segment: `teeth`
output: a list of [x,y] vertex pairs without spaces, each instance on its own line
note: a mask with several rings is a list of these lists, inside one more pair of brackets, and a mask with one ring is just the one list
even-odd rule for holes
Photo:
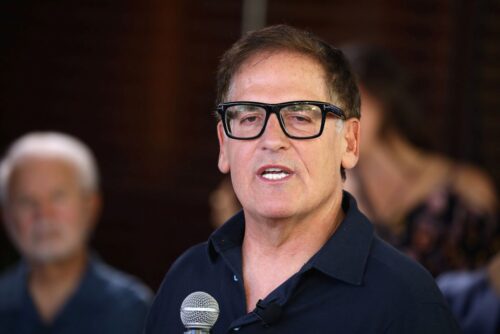
[[284,172],[281,169],[277,168],[269,168],[265,170],[265,173],[282,172]]
[[279,180],[284,178],[289,174],[282,172],[280,173],[275,173],[269,174],[265,173],[261,176],[264,178],[270,180]]
[[289,173],[282,170],[283,169],[275,168],[268,168],[263,172],[262,177],[269,180],[280,180],[288,176],[290,174]]

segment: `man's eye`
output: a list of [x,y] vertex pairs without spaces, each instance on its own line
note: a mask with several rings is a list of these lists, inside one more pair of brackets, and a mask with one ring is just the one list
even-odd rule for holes
[[296,115],[291,115],[290,117],[291,121],[293,121],[299,123],[307,123],[311,122],[311,118],[304,115],[298,114]]
[[16,199],[15,199],[14,203],[17,208],[20,209],[27,209],[32,207],[36,204],[35,203],[32,199],[23,197],[21,197]]
[[260,115],[252,114],[250,115],[243,115],[240,119],[240,123],[243,124],[254,124],[260,121]]
[[297,112],[289,112],[283,115],[286,123],[295,124],[308,124],[312,122],[313,122],[313,120],[312,116],[309,112],[305,111],[301,111]]

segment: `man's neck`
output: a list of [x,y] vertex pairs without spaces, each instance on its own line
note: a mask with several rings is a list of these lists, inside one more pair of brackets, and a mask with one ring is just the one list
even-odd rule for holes
[[343,216],[343,212],[338,204],[333,211],[323,215],[319,214],[300,219],[294,218],[289,219],[252,221],[246,218],[244,241],[244,245],[252,245],[264,252],[269,251],[271,255],[275,256],[277,252],[287,252],[297,247],[301,252],[306,253],[312,252],[311,257],[328,240],[342,220]]
[[250,215],[245,214],[245,233],[242,247],[243,271],[247,301],[247,307],[249,311],[254,307],[257,300],[264,298],[272,291],[294,274],[322,247],[335,231],[340,224],[344,216],[341,206],[341,195],[339,198],[311,214],[305,217],[275,220],[270,219],[257,221]]
[[87,267],[88,259],[88,254],[86,250],[82,250],[69,258],[55,262],[47,263],[37,263],[33,262],[29,263],[30,270],[28,278],[28,288],[41,318],[44,322],[49,323],[53,321],[58,312],[72,294],[76,289]]

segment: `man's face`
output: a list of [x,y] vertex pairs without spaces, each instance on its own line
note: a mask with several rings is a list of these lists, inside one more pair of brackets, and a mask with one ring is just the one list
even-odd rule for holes
[[[258,219],[269,219],[304,218],[316,213],[327,212],[332,209],[332,203],[337,203],[341,200],[342,182],[340,172],[341,163],[346,169],[355,166],[358,154],[359,122],[355,119],[347,120],[340,131],[336,118],[332,115],[327,117],[323,134],[317,138],[304,140],[290,139],[283,132],[275,115],[272,115],[262,136],[253,140],[239,140],[229,139],[225,134],[221,123],[218,124],[218,134],[220,145],[219,168],[223,173],[230,172],[235,191],[245,210],[246,216]],[[297,53],[283,52],[257,54],[245,62],[233,78],[228,95],[228,101],[250,101],[268,103],[277,103],[300,100],[321,101],[338,105],[337,101],[331,99],[325,80],[325,75],[321,66],[311,58]]]
[[97,207],[97,195],[83,191],[76,169],[72,164],[60,159],[31,157],[25,159],[15,167],[10,178],[6,210],[6,224],[11,237],[21,253],[30,261],[48,263],[67,259],[85,249],[88,236],[92,228]]

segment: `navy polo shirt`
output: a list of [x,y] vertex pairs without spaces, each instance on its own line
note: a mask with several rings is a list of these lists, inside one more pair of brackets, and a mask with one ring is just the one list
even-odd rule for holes
[[136,279],[109,266],[93,255],[78,287],[73,294],[66,302],[51,324],[45,324],[40,317],[28,290],[27,284],[28,268],[23,261],[0,276],[0,333],[7,334],[140,334],[143,329],[146,317],[152,298],[150,290]]
[[212,329],[212,333],[335,333],[398,333],[433,334],[460,333],[456,323],[429,273],[418,264],[406,257],[374,235],[372,225],[358,209],[353,197],[344,191],[342,207],[346,215],[338,229],[319,251],[296,273],[262,300],[254,311],[247,313],[242,273],[241,247],[244,233],[244,215],[240,212],[214,233],[207,242],[191,248],[176,261],[167,274],[157,295],[147,321],[145,334],[183,333],[184,329],[179,316],[180,306],[185,297],[195,291],[206,291],[218,301],[220,309],[219,318]]

